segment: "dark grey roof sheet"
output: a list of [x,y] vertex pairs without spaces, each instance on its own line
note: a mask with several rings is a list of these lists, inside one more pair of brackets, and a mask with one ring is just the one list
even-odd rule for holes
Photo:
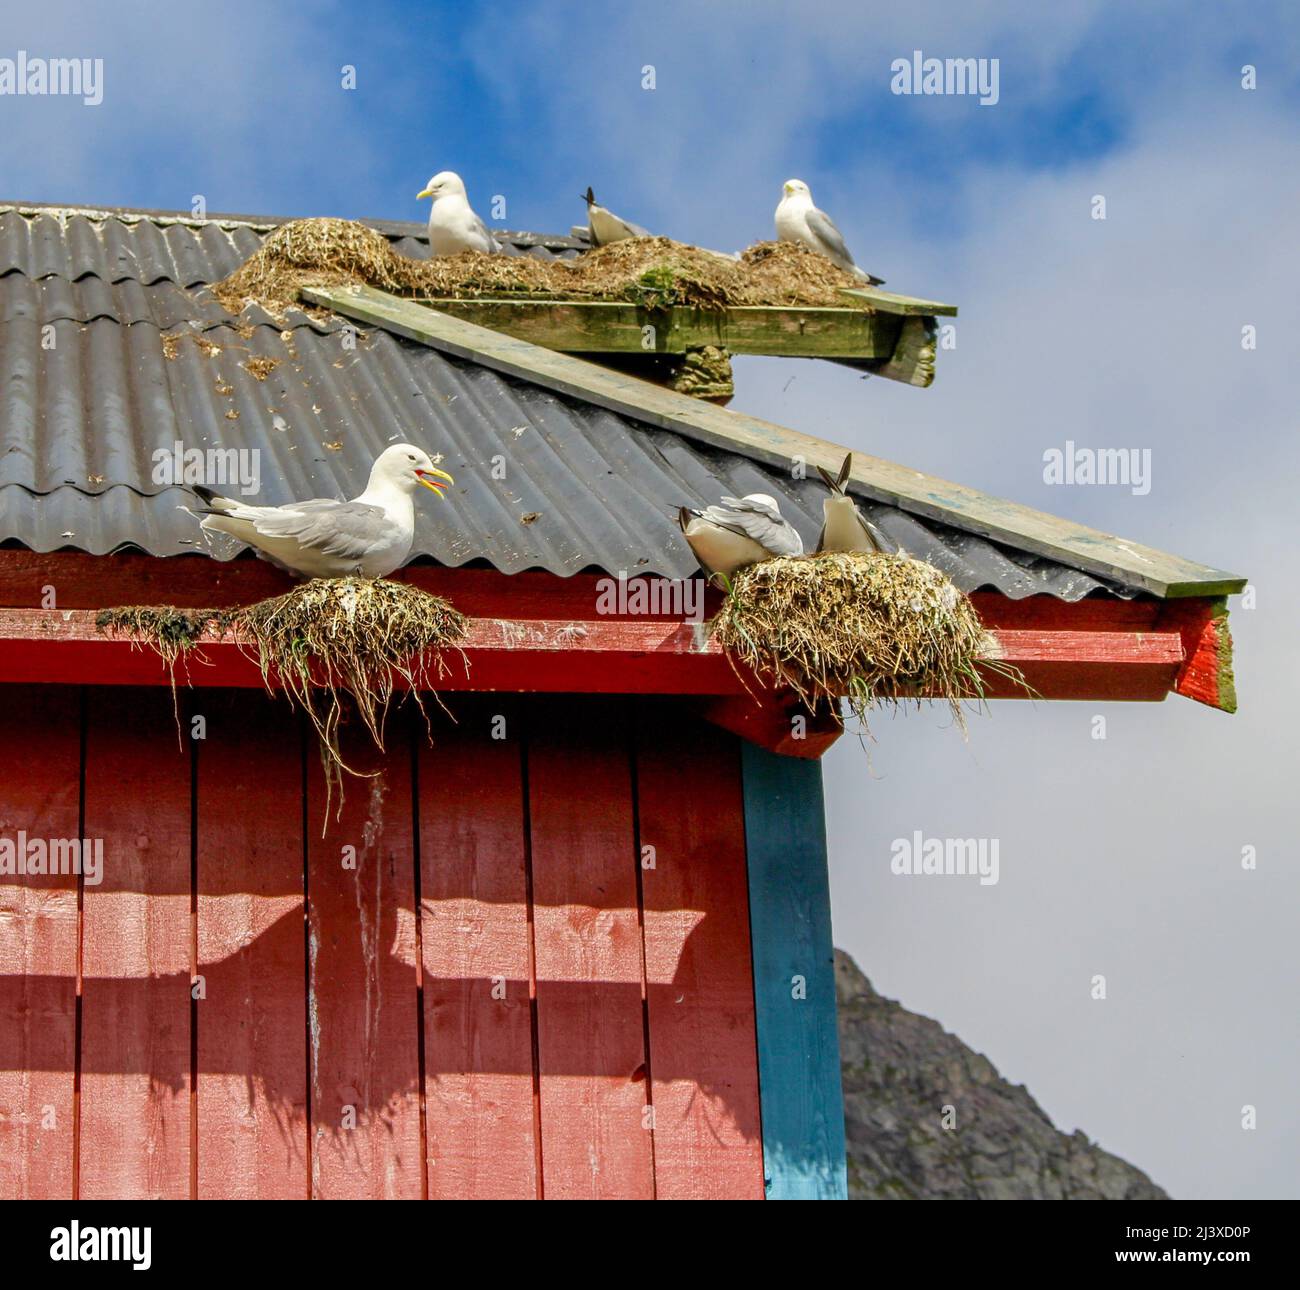
[[[679,504],[708,504],[723,494],[772,493],[810,546],[820,528],[821,484],[789,479],[736,453],[712,450],[664,431],[379,331],[366,332],[350,350],[340,330],[320,329],[299,313],[282,328],[249,312],[236,324],[201,286],[232,270],[259,238],[253,221],[208,224],[24,213],[0,208],[0,539],[42,551],[69,548],[100,554],[135,547],[162,556],[204,549],[225,560],[241,549],[233,540],[202,535],[185,508],[188,493],[152,482],[155,450],[255,448],[260,454],[261,499],[272,504],[309,496],[346,496],[362,491],[372,458],[390,442],[409,440],[429,448],[458,481],[442,502],[430,496],[419,509],[415,553],[452,566],[483,560],[508,573],[536,567],[564,575],[591,568],[689,577],[698,568],[674,521]],[[1071,601],[1100,590],[1130,595],[1085,573],[865,500],[861,507],[888,537],[947,572],[963,590],[989,587],[1015,598],[1043,591]],[[247,365],[252,357],[275,360],[262,380]],[[384,232],[411,238],[410,226],[386,226]],[[504,463],[505,479],[494,478],[493,463]]]

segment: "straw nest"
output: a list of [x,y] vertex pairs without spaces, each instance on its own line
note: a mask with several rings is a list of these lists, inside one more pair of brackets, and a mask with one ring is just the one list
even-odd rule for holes
[[175,664],[200,644],[205,631],[230,636],[260,667],[265,686],[274,694],[276,681],[291,703],[305,711],[319,737],[329,786],[339,783],[341,771],[357,774],[343,761],[338,742],[344,695],[350,696],[364,726],[382,751],[386,714],[395,689],[402,682],[423,712],[420,690],[435,691],[433,681],[448,673],[442,650],[458,647],[466,632],[466,619],[446,601],[405,583],[352,577],[304,582],[283,595],[227,611],[180,609],[164,606],[130,606],[102,611],[96,622],[102,632],[153,646],[170,669],[175,691]]
[[827,702],[837,714],[839,697],[863,724],[871,707],[934,699],[946,701],[964,731],[963,701],[983,699],[983,688],[977,665],[1008,672],[994,657],[996,647],[967,597],[940,571],[928,563],[893,554],[824,553],[808,556],[769,559],[738,572],[729,583],[729,593],[712,627],[733,664],[746,666],[764,682],[791,687],[810,708]]
[[419,261],[398,254],[382,234],[358,222],[329,218],[295,220],[277,227],[246,262],[211,289],[225,309],[237,315],[248,304],[259,304],[278,316],[295,303],[301,286],[368,284],[396,294],[422,297],[625,301],[652,308],[681,305],[719,310],[732,305],[834,306],[869,311],[871,306],[840,294],[843,287],[862,287],[862,282],[801,245],[783,242],[758,243],[736,259],[661,237],[629,239],[591,250],[571,260],[543,260],[529,256],[488,255],[471,251]]

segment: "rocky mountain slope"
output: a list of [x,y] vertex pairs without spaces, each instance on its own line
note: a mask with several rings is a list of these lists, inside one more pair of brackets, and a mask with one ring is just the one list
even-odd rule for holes
[[[1092,1143],[1081,1131],[1069,1136],[1057,1130],[1023,1086],[1013,1086],[1001,1078],[990,1062],[933,1021],[880,996],[846,953],[836,950],[836,975],[851,1199],[1167,1199],[1166,1193],[1138,1169]],[[941,1123],[945,1107],[952,1107],[955,1127],[946,1130]]]

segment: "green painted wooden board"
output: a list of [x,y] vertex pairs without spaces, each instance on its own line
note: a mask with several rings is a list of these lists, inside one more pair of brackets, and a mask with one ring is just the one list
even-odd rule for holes
[[735,354],[799,357],[886,359],[893,356],[902,320],[890,312],[875,313],[859,308],[732,307],[722,311],[680,307],[653,311],[627,302],[589,301],[428,298],[415,301],[441,313],[554,350],[583,353],[645,353],[678,354],[707,345],[723,347]]
[[821,769],[817,761],[778,756],[749,743],[741,744],[765,1174],[768,1199],[845,1199],[848,1192]]

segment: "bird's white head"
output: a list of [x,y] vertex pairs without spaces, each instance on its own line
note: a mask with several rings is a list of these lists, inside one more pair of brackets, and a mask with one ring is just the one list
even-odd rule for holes
[[455,195],[455,196],[466,197],[466,188],[460,176],[454,172],[448,171],[442,171],[430,178],[424,190],[417,194],[417,199],[432,198],[435,202],[443,197]]
[[806,183],[798,179],[788,179],[783,186],[783,198],[800,197],[805,197],[811,200],[811,195],[809,187]]
[[394,488],[406,494],[412,494],[418,486],[425,486],[440,496],[446,484],[453,484],[454,480],[450,475],[436,467],[426,451],[412,444],[395,444],[386,449],[374,462],[367,488],[368,493],[380,488]]

